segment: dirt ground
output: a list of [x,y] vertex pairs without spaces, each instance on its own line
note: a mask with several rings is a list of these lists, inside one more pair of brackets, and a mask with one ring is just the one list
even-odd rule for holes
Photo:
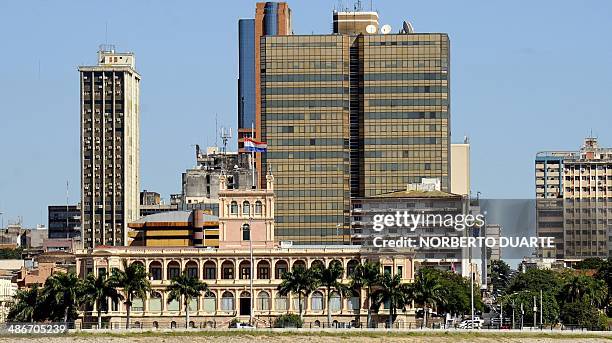
[[318,343],[343,342],[357,343],[368,342],[404,342],[408,343],[415,342],[439,343],[464,342],[497,342],[501,343],[520,342],[532,343],[541,342],[575,343],[580,342],[612,342],[612,337],[590,338],[569,337],[565,338],[561,337],[553,340],[549,337],[536,338],[532,337],[459,337],[455,336],[443,337],[416,336],[394,337],[324,336],[309,336],[262,335],[252,336],[246,334],[244,335],[207,337],[209,336],[128,336],[124,337],[116,336],[58,336],[36,337],[29,336],[25,337],[0,337],[0,342],[31,343],[63,343],[67,342],[84,343],[129,343],[133,342],[178,343],[190,342],[197,343],[211,342],[216,343],[251,342],[305,343],[307,342]]

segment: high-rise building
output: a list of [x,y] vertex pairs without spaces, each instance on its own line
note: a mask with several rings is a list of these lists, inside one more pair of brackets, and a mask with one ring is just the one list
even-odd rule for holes
[[[257,140],[261,139],[261,72],[260,63],[261,59],[260,48],[261,37],[275,35],[292,35],[291,22],[291,11],[286,2],[261,2],[256,4],[256,12],[255,19],[239,19],[239,68],[238,91],[238,144],[240,152],[244,152],[243,145],[244,138],[250,137]],[[255,167],[258,175],[262,175],[261,162],[261,153],[255,153]],[[265,187],[265,178],[259,178],[258,182],[261,187]]]
[[57,238],[70,238],[81,237],[81,210],[80,205],[50,205],[48,208],[48,238],[54,239]]
[[568,260],[578,260],[590,257],[599,257],[604,258],[612,256],[612,148],[599,148],[596,138],[588,137],[579,151],[571,152],[539,152],[536,157],[536,178],[537,232],[539,237],[554,237],[556,249],[539,251],[540,257],[551,257]]
[[137,219],[139,215],[139,176],[140,150],[139,143],[140,101],[140,76],[135,69],[135,56],[131,53],[119,53],[111,46],[101,46],[98,55],[97,65],[79,67],[81,83],[81,212],[83,245],[87,248],[102,245],[119,246],[128,244],[128,223]]
[[260,74],[254,87],[262,99],[255,105],[261,105],[261,125],[255,125],[262,140],[268,142],[268,153],[262,155],[259,167],[273,172],[277,180],[276,232],[279,239],[304,244],[333,244],[350,242],[350,198],[370,197],[405,189],[407,184],[420,183],[423,178],[439,178],[443,192],[450,192],[450,175],[449,37],[443,33],[414,33],[410,25],[405,23],[401,34],[391,34],[388,24],[378,32],[378,16],[368,12],[335,12],[334,17],[336,33],[316,35],[264,35],[259,37],[261,46],[255,51],[261,54],[255,65]]
[[451,168],[452,172],[450,189],[451,193],[458,194],[464,196],[469,196],[471,188],[470,174],[470,145],[468,139],[466,138],[463,143],[451,143]]
[[563,259],[564,255],[565,244],[564,239],[563,189],[563,161],[565,157],[571,156],[572,152],[541,152],[536,155],[535,164],[536,204],[536,213],[537,233],[538,237],[553,237],[554,248],[547,248],[543,247],[537,250],[538,257],[556,258]]

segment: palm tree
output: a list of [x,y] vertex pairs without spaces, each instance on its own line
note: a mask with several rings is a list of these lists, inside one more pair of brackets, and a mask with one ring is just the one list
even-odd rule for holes
[[330,306],[331,300],[331,296],[333,291],[337,292],[341,296],[345,296],[347,289],[346,285],[342,284],[338,279],[342,277],[344,270],[342,264],[338,261],[332,261],[328,268],[324,268],[317,270],[317,277],[321,286],[325,287],[327,294],[327,323],[328,327],[331,327],[331,310]]
[[63,322],[68,322],[70,316],[74,313],[79,304],[78,293],[81,288],[81,280],[73,273],[55,273],[46,280],[43,291],[44,297],[51,302],[53,307],[52,311],[61,309],[63,313]]
[[373,295],[376,304],[379,306],[384,303],[389,303],[389,313],[388,322],[389,328],[392,328],[395,317],[397,313],[397,308],[404,309],[407,304],[411,303],[412,297],[411,287],[407,284],[401,282],[401,275],[397,274],[393,276],[389,273],[384,273],[380,279],[379,285]]
[[207,284],[201,281],[196,277],[191,277],[185,271],[172,279],[172,283],[166,289],[168,296],[167,302],[169,303],[175,300],[180,301],[182,297],[185,310],[185,328],[188,328],[189,320],[189,304],[191,299],[199,297],[201,293],[209,290]]
[[28,322],[34,322],[37,315],[37,310],[42,300],[42,292],[35,284],[32,288],[23,290],[18,290],[14,296],[14,303],[11,307],[7,316],[9,321]]
[[[95,305],[97,312],[97,328],[102,329],[102,314],[103,306],[108,304],[108,300],[111,299],[114,303],[124,299],[123,295],[121,295],[113,285],[113,280],[108,277],[106,273],[99,273],[97,277],[92,273],[90,273],[85,280],[82,285],[81,291],[83,303],[90,307]],[[108,308],[107,305],[104,309],[106,314],[108,312]]]
[[424,326],[427,327],[427,318],[430,305],[433,307],[444,303],[445,291],[442,284],[438,282],[437,278],[434,275],[423,270],[418,270],[415,280],[412,286],[413,297],[416,303],[423,305],[424,311]]
[[123,260],[123,270],[117,269],[113,269],[111,277],[111,286],[122,288],[125,295],[126,315],[126,328],[129,328],[130,322],[130,312],[133,300],[135,296],[144,300],[149,292],[151,291],[151,285],[148,279],[148,274],[142,264],[138,263],[133,263],[129,266],[126,260]]
[[573,302],[585,300],[591,304],[598,307],[604,303],[607,295],[606,283],[602,280],[598,280],[584,275],[571,275],[562,288],[562,293],[565,298],[569,298]]
[[[351,276],[350,288],[359,295],[359,314],[361,307],[361,290],[365,288],[366,292],[366,299],[368,300],[367,319],[367,327],[371,327],[371,319],[372,289],[377,286],[380,280],[380,267],[379,263],[374,263],[367,260],[365,263],[357,265]],[[358,320],[360,323],[360,314]]]
[[318,288],[317,271],[312,268],[307,269],[302,266],[297,266],[291,271],[284,272],[282,276],[282,281],[277,288],[280,295],[287,296],[289,293],[298,294],[298,306],[300,319],[303,319],[302,298],[307,298],[309,294]]

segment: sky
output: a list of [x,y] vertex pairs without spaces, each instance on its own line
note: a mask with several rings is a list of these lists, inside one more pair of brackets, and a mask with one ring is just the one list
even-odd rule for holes
[[[114,44],[118,50],[136,53],[136,67],[141,75],[141,188],[158,192],[168,201],[169,194],[181,192],[181,172],[194,165],[194,144],[215,145],[215,117],[221,126],[236,128],[238,56],[237,38],[238,19],[254,17],[255,1],[32,1],[0,1],[0,114],[0,210],[4,224],[21,219],[26,225],[47,224],[47,205],[66,203],[66,182],[70,203],[79,202],[79,65],[95,65],[99,43]],[[403,20],[410,20],[417,32],[447,32],[451,40],[451,103],[452,141],[459,142],[467,135],[471,142],[472,192],[487,198],[532,198],[534,194],[533,160],[536,152],[544,150],[576,150],[589,133],[599,137],[601,145],[612,146],[612,1],[525,0],[505,1],[459,1],[453,0],[403,1],[373,0],[373,8],[379,12],[381,24],[389,23],[396,33]],[[341,2],[318,0],[288,0],[291,9],[295,34],[330,33],[333,9]],[[364,9],[370,9],[370,1],[362,1]]]

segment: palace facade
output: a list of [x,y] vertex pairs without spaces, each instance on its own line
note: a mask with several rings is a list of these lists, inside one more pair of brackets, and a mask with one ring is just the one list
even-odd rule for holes
[[[89,274],[109,273],[115,268],[123,269],[123,262],[141,264],[148,271],[153,291],[144,299],[134,299],[131,310],[131,321],[133,326],[168,328],[184,325],[185,306],[177,301],[168,302],[167,288],[173,278],[183,271],[206,282],[210,290],[189,303],[190,327],[227,327],[234,318],[247,322],[252,318],[258,327],[271,326],[277,316],[288,313],[299,313],[298,295],[281,296],[277,290],[283,273],[297,266],[327,266],[334,261],[339,261],[344,268],[341,282],[349,284],[351,271],[360,263],[367,261],[380,262],[381,272],[401,275],[404,282],[411,282],[420,262],[415,262],[414,251],[376,250],[358,245],[294,245],[290,242],[274,240],[274,178],[267,175],[267,189],[227,189],[224,177],[220,181],[219,218],[203,213],[166,212],[141,218],[136,225],[129,225],[135,231],[133,245],[124,247],[104,246],[76,251],[77,270],[81,278]],[[365,324],[368,305],[365,291],[359,296],[343,297],[336,293],[331,294],[330,308],[334,325],[347,326],[358,320]],[[322,326],[327,320],[327,292],[321,287],[302,300],[306,326]],[[104,316],[104,322],[117,327],[125,324],[126,310],[124,303],[109,303],[103,307],[109,310]],[[382,306],[373,316],[374,322],[384,326],[389,311]],[[414,321],[414,309],[409,309],[405,312],[400,311],[396,322],[403,323]],[[92,317],[85,316],[84,325],[95,322],[96,309],[91,309]],[[219,239],[203,239],[209,231]],[[163,246],[164,240],[175,245]],[[197,241],[198,246],[184,244]],[[175,240],[173,234],[181,239]]]

